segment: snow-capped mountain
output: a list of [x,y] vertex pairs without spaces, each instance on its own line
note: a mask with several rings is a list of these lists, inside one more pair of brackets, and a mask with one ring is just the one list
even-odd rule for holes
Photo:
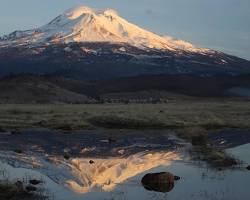
[[147,74],[197,74],[201,75],[228,74],[232,75],[246,73],[250,73],[250,62],[242,59],[219,52],[203,48],[199,48],[183,40],[174,39],[169,36],[161,36],[141,28],[135,25],[130,23],[118,15],[116,11],[110,9],[102,10],[96,10],[91,8],[80,6],[66,11],[54,19],[49,23],[39,28],[25,31],[16,31],[8,35],[4,36],[0,39],[0,74],[4,75],[12,73],[30,73],[49,74],[47,73],[72,74],[76,75],[81,78],[94,79]]
[[48,42],[56,44],[60,43],[81,42],[99,42],[122,43],[126,43],[141,48],[151,48],[174,51],[179,50],[183,50],[195,52],[207,52],[207,49],[198,48],[189,43],[179,40],[175,40],[170,37],[163,37],[143,29],[127,21],[119,16],[116,11],[110,9],[102,10],[96,10],[86,7],[81,6],[66,11],[57,17],[48,24],[36,29],[25,31],[17,31],[3,38],[7,41],[6,44],[11,45],[39,44]]

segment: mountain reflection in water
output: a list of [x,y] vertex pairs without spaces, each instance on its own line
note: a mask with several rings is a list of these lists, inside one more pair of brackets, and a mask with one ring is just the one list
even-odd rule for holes
[[[205,163],[194,163],[189,161],[188,146],[170,135],[168,131],[142,131],[141,133],[129,130],[128,132],[119,134],[119,132],[105,134],[101,131],[99,132],[88,132],[71,135],[43,131],[39,132],[26,132],[19,135],[0,135],[0,141],[4,144],[0,146],[0,166],[5,168],[14,180],[21,179],[27,174],[34,178],[42,178],[46,184],[46,188],[53,194],[55,200],[98,200],[143,199],[148,200],[157,199],[161,200],[165,199],[178,200],[248,200],[250,195],[249,187],[250,181],[250,176],[249,171],[244,167],[250,162],[249,157],[250,147],[249,143],[230,149],[226,149],[227,152],[243,161],[243,168],[227,169],[220,171],[209,168]],[[174,175],[181,176],[180,180],[175,182],[174,188],[168,187],[160,188],[156,188],[157,192],[151,186],[149,191],[144,188],[141,182],[145,174],[168,172]],[[229,131],[230,136],[221,134],[222,138],[216,136],[216,141],[226,141],[230,143],[223,143],[223,148],[225,144],[231,144],[232,131]],[[19,154],[12,151],[17,148],[24,152]],[[63,159],[66,151],[69,155],[69,159]],[[235,134],[238,139],[240,133],[236,130]],[[245,133],[242,133],[243,139],[245,143]],[[112,142],[109,142],[109,138],[112,138]],[[181,161],[174,161],[179,159],[181,156]],[[168,193],[161,193],[169,191]]]
[[166,166],[171,164],[173,160],[178,160],[179,158],[178,154],[171,152],[142,152],[130,156],[126,158],[118,158],[94,159],[95,164],[89,164],[89,159],[72,159],[70,166],[75,177],[79,177],[79,183],[72,181],[67,181],[67,185],[76,192],[83,193],[87,192],[94,189],[100,189],[105,191],[109,191],[114,190],[115,186],[139,174],[154,168],[161,166]]
[[[112,191],[115,187],[140,174],[147,171],[160,166],[168,166],[174,161],[180,159],[180,153],[182,145],[179,144],[177,139],[172,137],[168,131],[159,132],[148,132],[146,135],[145,132],[136,132],[132,133],[133,137],[129,137],[130,133],[117,136],[113,140],[114,135],[100,133],[96,132],[74,133],[74,137],[68,134],[63,134],[47,131],[26,131],[19,135],[1,135],[0,139],[7,142],[5,146],[0,147],[0,159],[15,167],[36,168],[36,170],[46,175],[59,184],[66,185],[75,192],[80,193],[85,193],[93,191]],[[24,153],[18,154],[12,151],[19,148]]]

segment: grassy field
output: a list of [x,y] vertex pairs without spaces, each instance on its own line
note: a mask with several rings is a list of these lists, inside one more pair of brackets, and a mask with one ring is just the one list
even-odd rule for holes
[[179,101],[175,101],[164,104],[97,104],[75,105],[63,104],[59,105],[8,105],[4,104],[0,105],[0,130],[12,130],[37,127],[42,127],[54,129],[69,130],[91,129],[100,127],[111,128],[143,129],[148,128],[173,128],[175,129],[189,127],[201,127],[207,129],[228,127],[235,128],[250,128],[250,101],[244,100],[210,100],[200,99],[196,101],[192,100]]

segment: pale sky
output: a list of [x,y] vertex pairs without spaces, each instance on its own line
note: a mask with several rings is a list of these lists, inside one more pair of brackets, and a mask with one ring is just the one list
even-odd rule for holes
[[79,5],[84,5],[96,8],[111,8],[118,11],[119,14],[130,22],[162,35],[167,35],[188,41],[198,46],[210,48],[218,50],[245,58],[250,60],[250,0],[0,0],[0,36],[16,30],[24,30],[38,27],[47,23],[67,9]]

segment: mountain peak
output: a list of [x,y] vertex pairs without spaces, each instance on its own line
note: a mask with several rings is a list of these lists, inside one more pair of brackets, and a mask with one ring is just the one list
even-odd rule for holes
[[68,10],[59,15],[49,23],[38,28],[24,31],[16,31],[0,39],[0,74],[8,75],[12,73],[26,72],[27,73],[48,74],[53,73],[67,75],[74,77],[79,77],[85,79],[102,79],[142,75],[169,74],[192,74],[205,76],[221,74],[235,75],[245,73],[249,73],[249,62],[245,60],[216,51],[197,47],[192,44],[185,41],[168,36],[162,36],[144,29],[136,25],[129,22],[110,9],[99,10],[83,6],[79,6]]
[[92,8],[84,6],[77,6],[79,7],[75,7],[67,10],[62,14],[67,17],[68,17],[68,18],[73,20],[85,14],[92,14],[96,12],[92,9]]
[[111,9],[104,9],[100,10],[91,8],[86,6],[78,6],[67,10],[62,14],[72,20],[79,18],[80,16],[89,14],[96,15],[114,16],[118,16],[118,14],[115,10]]
[[80,16],[90,14],[95,15],[99,15],[114,16],[118,16],[118,14],[115,10],[109,9],[104,9],[100,10],[91,8],[86,6],[78,6],[73,8],[72,8],[65,11],[63,15],[68,17],[69,19],[73,20],[79,18]]
[[202,52],[206,52],[207,49],[198,48],[187,42],[180,40],[175,40],[164,37],[143,29],[129,22],[118,15],[117,12],[111,9],[102,9],[104,10],[95,9],[84,6],[78,6],[65,11],[65,12],[57,17],[49,23],[39,28],[27,31],[17,31],[5,37],[4,45],[10,45],[37,45],[45,43],[59,43],[82,42],[99,42],[120,43],[125,43],[139,48],[148,49],[155,49],[167,51],[179,51]]

